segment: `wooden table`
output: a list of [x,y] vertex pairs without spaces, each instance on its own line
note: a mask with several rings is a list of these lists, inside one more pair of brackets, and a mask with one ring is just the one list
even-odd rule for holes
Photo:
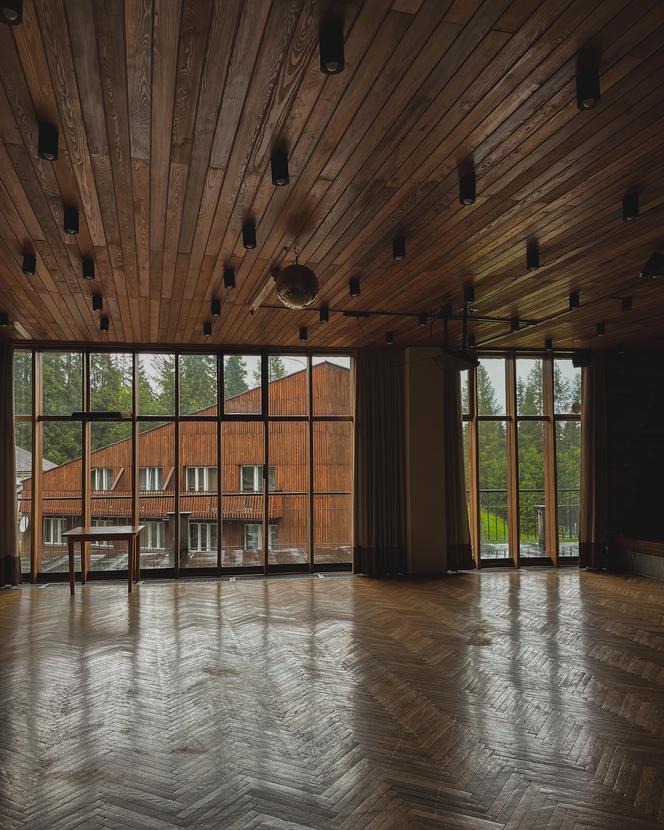
[[67,537],[69,560],[70,595],[74,595],[75,585],[74,554],[74,546],[76,542],[80,542],[81,556],[81,581],[84,585],[86,581],[89,563],[89,551],[86,552],[85,542],[113,541],[126,541],[128,545],[128,592],[132,592],[132,582],[140,578],[140,534],[145,526],[140,525],[136,526],[95,526],[77,527],[64,533],[63,537]]

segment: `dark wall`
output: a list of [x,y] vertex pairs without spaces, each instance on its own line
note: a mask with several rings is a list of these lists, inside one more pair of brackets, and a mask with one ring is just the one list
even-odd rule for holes
[[609,535],[614,537],[618,534],[637,539],[664,540],[664,351],[622,355],[612,354],[608,357],[607,373],[609,494]]

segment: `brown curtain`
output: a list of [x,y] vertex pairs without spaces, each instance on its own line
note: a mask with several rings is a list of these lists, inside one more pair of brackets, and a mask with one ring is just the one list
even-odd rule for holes
[[0,585],[18,584],[21,578],[20,561],[17,550],[16,483],[14,439],[13,351],[11,345],[3,340],[0,344],[0,523]]
[[461,392],[460,371],[448,366],[443,366],[443,419],[444,460],[445,478],[444,507],[448,570],[465,570],[474,568],[467,507],[463,447],[463,435],[461,405]]
[[607,519],[608,493],[606,359],[603,353],[593,353],[590,364],[582,373],[582,394],[581,479],[579,534],[579,567],[601,568],[607,565],[608,523]]
[[404,355],[402,350],[391,349],[384,351],[365,350],[358,353],[355,363],[355,473],[354,488],[355,522],[354,566],[356,572],[373,576],[397,575],[406,572],[405,419]]

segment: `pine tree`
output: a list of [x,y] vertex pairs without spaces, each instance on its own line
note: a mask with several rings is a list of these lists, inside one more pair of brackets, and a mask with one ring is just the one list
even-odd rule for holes
[[233,397],[247,391],[249,387],[247,383],[247,370],[246,363],[241,355],[228,355],[225,360],[224,365],[224,395],[225,399]]

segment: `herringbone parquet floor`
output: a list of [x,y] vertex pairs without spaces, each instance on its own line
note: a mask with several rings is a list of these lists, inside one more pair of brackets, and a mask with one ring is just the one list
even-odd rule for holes
[[89,583],[71,600],[66,586],[30,587],[0,592],[0,828],[303,828],[588,829],[633,830],[664,825],[664,585],[643,580],[566,571],[485,572],[426,582],[381,582],[349,577],[142,585],[129,597],[123,583]]

